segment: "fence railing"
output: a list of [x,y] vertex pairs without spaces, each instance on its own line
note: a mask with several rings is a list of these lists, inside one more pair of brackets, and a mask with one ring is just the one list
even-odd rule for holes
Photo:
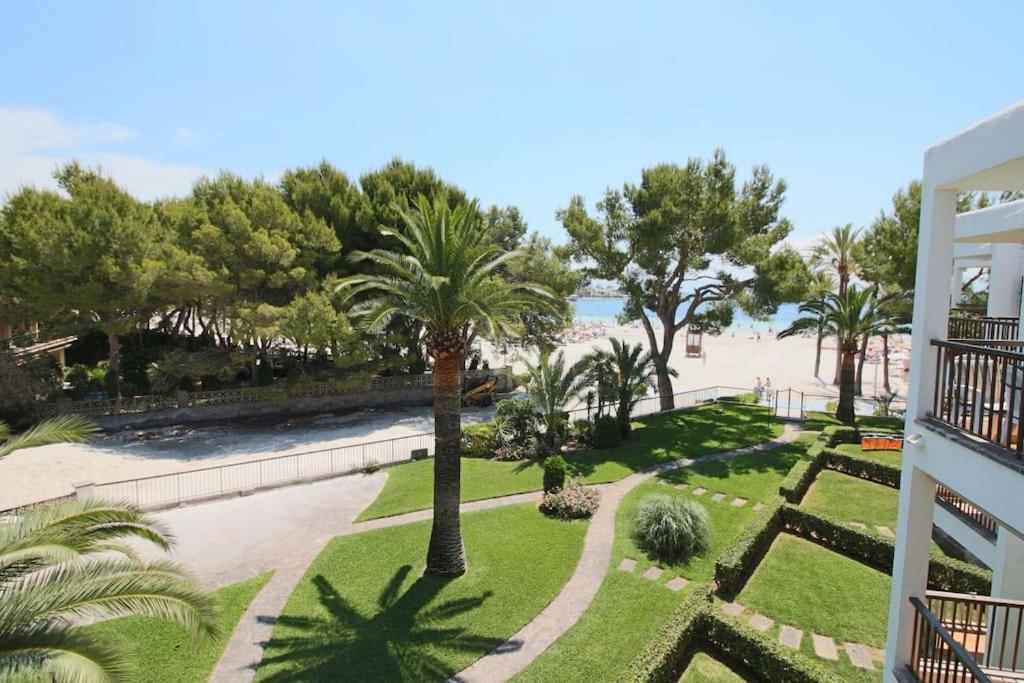
[[952,340],[1012,340],[1018,338],[1019,318],[1015,317],[987,317],[951,316],[948,321],[948,338]]
[[988,442],[1001,446],[1020,457],[1024,448],[1021,426],[1024,422],[1024,353],[986,345],[938,340],[933,340],[932,345],[937,347],[935,374],[935,389],[931,417],[956,429]]
[[1010,678],[1020,680],[1024,671],[1024,601],[935,591],[928,591],[924,602],[911,598],[916,610],[913,662],[920,671],[932,677],[917,675],[921,681],[970,680],[988,681],[994,679]]
[[939,483],[936,488],[936,498],[943,506],[975,527],[991,540],[995,541],[998,531],[998,522],[984,511],[961,497],[953,491]]

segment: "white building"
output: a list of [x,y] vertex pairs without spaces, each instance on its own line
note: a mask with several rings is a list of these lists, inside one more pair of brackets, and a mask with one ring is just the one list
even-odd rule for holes
[[[1021,279],[1024,268],[1024,199],[956,216],[957,194],[965,191],[1024,191],[1024,103],[1019,104],[927,150],[923,171],[921,223],[914,306],[912,355],[898,526],[889,619],[885,680],[1024,681],[1024,433],[1024,334],[1021,329]],[[991,597],[929,592],[927,582],[932,523],[949,532],[994,570]],[[950,315],[964,266],[990,266],[988,317],[966,319]]]

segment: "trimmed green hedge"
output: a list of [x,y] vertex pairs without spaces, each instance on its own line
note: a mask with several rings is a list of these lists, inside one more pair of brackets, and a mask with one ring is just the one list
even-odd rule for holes
[[[825,515],[792,505],[784,505],[780,513],[781,525],[787,532],[807,539],[882,570],[891,573],[895,552],[895,545],[893,540],[874,531],[857,529]],[[932,554],[929,565],[929,584],[931,588],[946,591],[989,594],[991,585],[991,572],[959,560]]]
[[721,592],[727,595],[732,595],[739,592],[767,552],[782,526],[781,510],[783,505],[782,501],[778,499],[772,503],[742,531],[731,546],[723,552],[715,564],[715,579]]
[[661,682],[671,680],[671,676],[686,652],[690,650],[703,630],[697,626],[711,609],[711,594],[708,586],[697,586],[692,592],[675,610],[657,634],[631,664],[624,679],[635,681]]
[[841,679],[830,672],[824,671],[803,655],[776,642],[747,624],[711,609],[706,612],[700,624],[704,640],[731,660],[745,665],[766,681],[784,681],[788,683],[840,683]]
[[795,463],[787,475],[780,484],[779,493],[785,500],[791,503],[799,503],[802,499],[822,468],[821,454],[825,447],[822,443],[816,442],[809,447],[806,456]]
[[858,427],[843,425],[830,425],[821,430],[821,438],[825,441],[827,445],[832,446],[843,443],[858,444],[861,439],[862,432],[901,435],[903,432],[899,429],[892,429],[884,427],[867,427],[862,430]]
[[819,457],[822,467],[894,488],[900,489],[901,468],[891,464],[867,459],[855,453],[846,453],[830,448],[823,448]]

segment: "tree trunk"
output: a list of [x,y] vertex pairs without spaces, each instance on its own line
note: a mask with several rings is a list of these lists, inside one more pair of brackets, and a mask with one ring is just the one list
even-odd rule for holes
[[427,573],[446,576],[463,574],[466,570],[466,557],[460,528],[461,450],[460,436],[461,422],[460,372],[463,353],[457,350],[445,349],[436,355],[433,376],[435,449],[434,466],[433,523],[427,556]]
[[821,328],[819,327],[816,338],[816,353],[814,371],[814,378],[820,378],[820,370],[822,351],[823,337]]
[[113,332],[108,332],[109,365],[108,372],[114,373],[114,399],[119,401],[122,397],[122,384],[120,370],[120,345],[118,335]]
[[835,372],[833,382],[834,385],[839,385],[841,382],[841,377],[842,359],[843,355],[839,347],[839,343],[837,338],[837,346],[835,358]]
[[839,399],[836,418],[845,424],[853,424],[855,420],[854,404],[855,364],[857,353],[855,349],[854,351],[846,351],[842,353],[842,358],[839,389]]
[[866,353],[868,342],[868,338],[866,335],[861,343],[860,349],[858,355],[855,383],[855,396],[863,396],[863,370],[866,358]]
[[889,373],[889,355],[888,334],[884,333],[882,336],[883,354],[882,363],[883,361],[883,387],[885,392],[887,393],[891,392]]

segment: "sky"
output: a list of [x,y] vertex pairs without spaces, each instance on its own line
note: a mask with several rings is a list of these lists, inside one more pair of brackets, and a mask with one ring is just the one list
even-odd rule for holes
[[284,169],[328,160],[354,178],[397,156],[430,167],[486,204],[518,205],[532,228],[563,242],[555,212],[581,193],[591,206],[607,188],[637,181],[644,166],[707,156],[720,146],[745,178],[753,164],[766,163],[789,187],[783,213],[795,224],[792,242],[803,247],[833,224],[868,225],[900,186],[919,175],[925,148],[1021,99],[1023,2],[1000,2],[632,2],[269,2],[111,2],[21,2],[5,7],[0,36],[0,196],[27,184],[48,185],[54,166],[71,157],[102,168],[142,199],[185,194],[196,178],[223,170],[275,180]]

